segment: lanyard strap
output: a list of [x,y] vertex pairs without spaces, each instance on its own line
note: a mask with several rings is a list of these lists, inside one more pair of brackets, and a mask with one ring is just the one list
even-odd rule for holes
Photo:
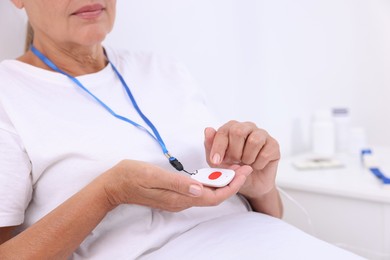
[[86,88],[78,79],[72,76],[59,68],[49,59],[32,45],[31,45],[30,49],[37,57],[49,67],[53,70],[66,76],[71,80],[79,87],[88,94],[113,116],[121,120],[131,124],[136,127],[144,131],[149,134],[152,138],[158,142],[164,154],[169,160],[170,164],[179,171],[185,170],[180,162],[176,158],[171,156],[168,151],[165,144],[162,139],[157,129],[153,124],[143,113],[140,109],[126,82],[122,76],[112,62],[107,58],[108,61],[117,76],[121,82],[133,106],[137,112],[143,120],[149,127],[153,131],[154,135],[143,126],[127,118],[116,113],[107,105]]

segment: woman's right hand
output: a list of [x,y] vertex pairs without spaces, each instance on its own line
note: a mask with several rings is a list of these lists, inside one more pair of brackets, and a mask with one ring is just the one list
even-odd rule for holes
[[245,182],[247,176],[252,172],[252,168],[248,166],[236,167],[236,175],[232,182],[226,187],[216,189],[203,186],[202,184],[188,176],[178,173],[165,170],[153,165],[143,162],[131,160],[123,160],[101,176],[105,182],[104,186],[109,202],[115,207],[121,204],[136,204],[173,212],[177,212],[195,206],[214,206],[219,204],[231,196],[237,193],[241,187]]

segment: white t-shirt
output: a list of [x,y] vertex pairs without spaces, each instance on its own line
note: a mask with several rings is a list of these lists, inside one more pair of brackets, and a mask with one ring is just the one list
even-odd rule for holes
[[[149,162],[176,172],[169,163],[158,143],[142,130],[115,118],[65,76],[13,60],[6,60],[0,66],[0,227],[23,224],[23,228],[30,226],[102,173],[124,159],[131,159]],[[109,58],[116,66],[128,84],[141,110],[154,124],[159,131],[170,153],[181,161],[188,172],[207,166],[203,146],[203,131],[206,126],[215,126],[216,122],[208,112],[187,71],[182,65],[174,61],[143,53],[119,53],[107,48]],[[236,196],[216,207],[192,208],[179,213],[171,213],[135,205],[123,205],[110,212],[75,253],[75,257],[94,257],[125,256],[129,259],[139,256],[149,249],[158,248],[172,238],[202,222],[219,216],[246,211],[248,207]],[[111,65],[99,72],[79,77],[80,82],[118,114],[125,116],[142,125],[146,126],[133,107]]]
[[[13,60],[8,60],[0,63],[0,226],[10,226],[22,224],[21,230],[33,224],[105,171],[124,159],[142,160],[175,171],[168,162],[157,142],[146,133],[131,125],[115,118],[65,76]],[[74,259],[194,259],[359,259],[354,255],[312,237],[278,219],[258,213],[249,213],[247,202],[237,195],[214,207],[195,207],[176,213],[172,213],[136,205],[121,205],[109,213],[72,255]],[[218,126],[214,118],[210,115],[187,70],[177,62],[142,53],[119,53],[107,48],[108,56],[126,80],[141,110],[157,127],[171,154],[179,159],[189,172],[206,166],[203,144],[203,131],[206,126]],[[107,66],[101,72],[77,77],[88,89],[120,115],[125,116],[145,126],[129,101],[120,82],[111,67]]]

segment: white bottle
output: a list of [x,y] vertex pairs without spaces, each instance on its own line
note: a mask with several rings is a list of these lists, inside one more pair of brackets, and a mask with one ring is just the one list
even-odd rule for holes
[[332,114],[330,110],[319,110],[315,112],[313,119],[311,128],[312,136],[312,152],[317,156],[329,158],[335,155],[335,125],[333,119]]
[[333,111],[333,116],[335,124],[336,152],[341,153],[345,153],[349,152],[350,138],[350,119],[349,112],[347,108],[334,108]]
[[350,138],[349,139],[349,152],[353,155],[360,155],[361,151],[368,148],[367,142],[367,138],[365,129],[362,127],[351,127],[349,133]]

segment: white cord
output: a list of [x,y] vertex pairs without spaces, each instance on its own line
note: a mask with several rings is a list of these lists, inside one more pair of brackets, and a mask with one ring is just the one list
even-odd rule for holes
[[309,232],[311,235],[315,235],[315,234],[311,218],[309,214],[305,208],[293,198],[285,191],[282,188],[278,187],[277,188],[280,193],[294,204],[302,211],[306,218],[308,226],[309,226]]

